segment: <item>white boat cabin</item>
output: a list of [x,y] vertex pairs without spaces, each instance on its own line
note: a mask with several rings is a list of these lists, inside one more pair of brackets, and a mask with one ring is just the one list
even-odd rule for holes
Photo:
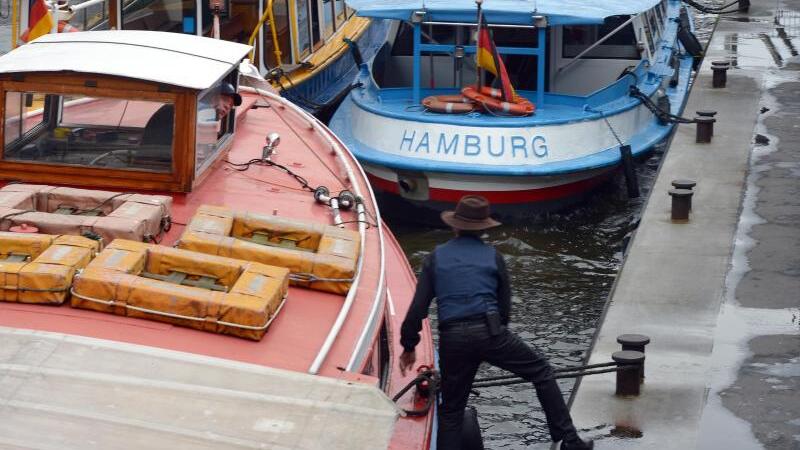
[[[225,93],[238,86],[239,64],[249,51],[250,46],[205,38],[200,46],[196,38],[178,34],[131,31],[99,31],[91,32],[47,35],[0,58],[1,130],[0,177],[16,181],[108,186],[188,192],[206,169],[230,147],[235,127],[235,95]],[[113,63],[122,60],[148,61],[139,65]]]

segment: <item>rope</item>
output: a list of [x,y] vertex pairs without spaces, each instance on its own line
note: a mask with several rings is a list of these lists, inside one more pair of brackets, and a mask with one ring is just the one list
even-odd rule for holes
[[423,407],[416,409],[402,409],[405,414],[409,416],[422,416],[426,415],[433,405],[433,403],[437,397],[440,389],[441,380],[437,370],[429,368],[421,372],[392,398],[392,402],[397,402],[402,396],[414,387],[420,388],[427,384],[426,402]]
[[[590,370],[584,370],[572,369],[572,371],[568,371],[567,369],[560,369],[564,371],[554,375],[546,380],[552,380],[570,378],[576,378],[591,375],[615,372],[625,370],[638,369],[639,365],[624,365],[608,369]],[[472,387],[474,389],[488,387],[504,386],[527,383],[531,383],[533,381],[512,375],[508,379],[491,382],[474,383]],[[616,365],[616,363],[609,363],[612,365]]]
[[[590,365],[579,366],[575,367],[554,369],[553,372],[555,373],[572,372],[580,370],[584,370],[607,367],[614,366],[616,365],[616,362],[608,362],[606,363],[601,363]],[[503,375],[484,378],[474,380],[474,383],[481,383],[508,379],[519,378],[517,375],[511,374],[506,374],[508,375]]]
[[289,279],[294,281],[303,282],[324,282],[347,283],[351,283],[353,280],[353,278],[330,278],[318,277],[310,273],[293,273],[289,275]]
[[[208,322],[207,318],[202,318],[194,316],[189,316],[134,306],[126,303],[121,305],[128,309],[155,315],[177,319],[199,322]],[[282,301],[270,319],[263,326],[253,326],[245,325],[213,319],[213,322],[219,325],[243,329],[260,331],[266,329],[274,319],[285,303],[287,297],[284,297]],[[84,300],[113,307],[120,303],[113,300],[105,300],[78,294],[77,294],[73,287],[70,291],[71,295]]]
[[301,185],[302,189],[313,193],[315,189],[311,187],[307,179],[293,171],[287,167],[269,160],[264,160],[259,158],[255,158],[243,163],[237,163],[227,160],[224,161],[233,167],[234,170],[241,172],[247,171],[251,165],[265,165],[279,169],[291,176]]

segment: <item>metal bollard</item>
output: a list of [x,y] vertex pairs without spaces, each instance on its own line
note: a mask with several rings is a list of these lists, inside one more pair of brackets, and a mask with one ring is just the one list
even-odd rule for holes
[[634,369],[643,364],[645,359],[644,353],[638,351],[625,350],[612,353],[612,360],[616,362],[620,367],[629,366],[633,366],[634,368],[616,371],[616,389],[615,394],[619,396],[638,396],[640,393],[640,370]]
[[[617,337],[617,341],[621,346],[621,350],[636,351],[640,352],[644,355],[646,345],[650,343],[650,339],[648,336],[639,334],[622,334]],[[640,370],[640,383],[644,382],[645,372],[644,362],[643,360]]]
[[[688,190],[692,191],[694,186],[696,186],[696,182],[693,180],[681,179],[673,180],[671,184],[676,189],[681,189]],[[692,196],[690,196],[688,201],[689,205],[689,210],[692,211]]]
[[696,143],[710,143],[712,139],[713,133],[713,125],[716,120],[712,117],[707,117],[699,116],[694,119],[697,126],[696,133]]
[[[702,117],[708,117],[713,118],[717,115],[717,111],[709,110],[699,110],[701,111],[696,111],[697,116]],[[713,126],[712,128],[712,137],[713,135]]]
[[738,0],[738,11],[741,12],[748,12],[750,7],[750,0]]
[[685,189],[671,189],[668,194],[672,197],[671,216],[672,221],[676,221],[683,222],[688,221],[690,208],[691,198],[693,194],[693,191]]
[[727,80],[727,71],[730,67],[730,63],[727,61],[711,61],[711,68],[713,72],[712,85],[713,88],[725,88]]

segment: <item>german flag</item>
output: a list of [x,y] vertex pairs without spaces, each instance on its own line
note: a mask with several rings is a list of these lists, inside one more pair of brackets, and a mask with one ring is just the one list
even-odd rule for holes
[[507,73],[504,63],[497,51],[496,47],[487,24],[481,13],[478,26],[478,32],[476,58],[476,62],[479,67],[493,74],[500,80],[502,91],[503,100],[509,102],[513,102],[516,95]]
[[21,37],[22,42],[29,42],[39,37],[50,33],[53,27],[53,18],[47,5],[44,0],[34,0],[29,13],[29,28],[25,31]]

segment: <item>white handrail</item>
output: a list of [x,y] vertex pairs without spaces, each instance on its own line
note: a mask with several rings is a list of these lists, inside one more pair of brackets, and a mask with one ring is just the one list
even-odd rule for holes
[[[367,219],[362,205],[358,212],[358,227],[361,238],[360,247],[360,255],[357,265],[355,277],[337,317],[317,355],[308,370],[309,374],[317,374],[331,349],[355,300],[363,269],[363,264],[366,247],[366,225]],[[347,157],[349,153],[340,143],[332,138],[328,130],[324,129],[319,121],[294,104],[280,96],[271,92],[246,86],[241,86],[240,91],[253,92],[278,102],[296,112],[306,119],[308,126],[318,132],[326,141],[342,163],[347,176],[351,182],[354,195],[358,198],[364,198],[360,187]],[[379,280],[373,305],[380,302],[384,288],[385,274],[384,244],[380,218],[374,196],[371,195],[373,206],[376,216],[379,238],[380,257]],[[357,344],[362,345],[364,331]],[[368,184],[367,184],[370,194],[374,194]],[[369,320],[375,320],[372,312]],[[364,170],[359,167],[362,175]],[[355,359],[351,357],[351,362]]]
[[101,4],[106,2],[108,0],[88,0],[88,1],[75,5],[69,5],[68,8],[70,12],[75,12],[89,7],[97,4]]
[[581,61],[581,58],[596,48],[611,37],[620,31],[634,20],[640,15],[636,14],[631,16],[628,20],[623,23],[609,33],[585,49],[576,56],[569,62],[563,66],[557,69],[557,72],[560,73],[572,66],[579,61]]

